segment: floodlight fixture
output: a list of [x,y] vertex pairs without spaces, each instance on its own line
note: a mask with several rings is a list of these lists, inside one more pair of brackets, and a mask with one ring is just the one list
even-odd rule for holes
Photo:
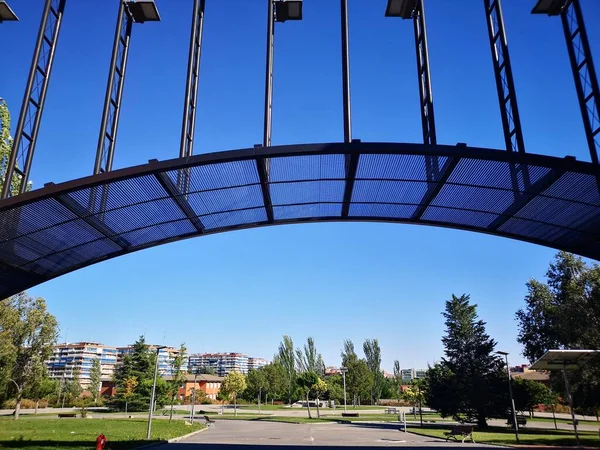
[[19,20],[15,13],[12,10],[8,4],[5,0],[0,0],[0,23],[4,21],[17,21]]
[[129,0],[127,4],[129,11],[134,22],[139,23],[143,23],[148,21],[152,21],[156,22],[161,20],[157,7],[154,0]]
[[408,19],[412,18],[414,10],[417,8],[417,2],[420,0],[388,0],[385,15],[387,17],[400,17],[403,19]]
[[508,352],[500,351],[495,351],[495,353],[503,356],[507,356],[509,354]]
[[569,4],[569,0],[538,0],[531,12],[533,14],[546,14],[550,16],[560,15],[564,9]]
[[302,0],[280,0],[275,2],[275,18],[276,22],[284,22],[288,20],[302,20],[303,3]]

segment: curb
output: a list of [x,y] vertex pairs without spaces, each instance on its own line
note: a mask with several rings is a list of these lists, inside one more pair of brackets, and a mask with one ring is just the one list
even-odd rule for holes
[[166,440],[159,441],[135,447],[135,450],[139,450],[146,449],[166,444],[170,443],[174,443],[187,438],[208,430],[208,426],[204,428],[184,435]]

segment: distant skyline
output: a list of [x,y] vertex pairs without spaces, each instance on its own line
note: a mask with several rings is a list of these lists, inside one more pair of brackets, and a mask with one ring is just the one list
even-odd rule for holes
[[[425,367],[443,356],[443,303],[453,295],[470,294],[489,333],[509,355],[510,365],[525,363],[517,338],[516,310],[522,306],[528,278],[542,279],[556,250],[482,234],[432,227],[376,223],[317,223],[236,231],[168,244],[97,264],[35,287],[29,294],[46,298],[61,327],[61,338],[99,341],[109,345],[134,342],[143,333],[151,343],[185,344],[195,352],[235,350],[271,360],[283,335],[290,334],[298,348],[312,335],[327,365],[338,365],[343,339],[352,339],[360,355],[365,338],[378,338],[382,349],[382,368],[390,372],[396,358],[404,368]],[[117,1],[105,8],[94,8],[87,2],[68,2],[31,174],[34,188],[92,174],[117,9]],[[265,1],[206,1],[206,8],[195,148],[195,154],[250,147],[262,141],[266,10]],[[114,169],[178,157],[192,0],[156,0],[163,21],[134,26],[114,165]],[[458,11],[454,1],[426,0],[426,15],[438,142],[501,149],[504,143],[482,0],[465,0]],[[339,1],[304,0],[304,21],[276,25],[273,119],[273,145],[343,141]],[[411,22],[384,17],[386,0],[349,2],[353,137],[363,141],[422,142],[413,31]],[[504,0],[503,11],[527,152],[590,160],[560,19],[529,14],[536,0]],[[16,125],[44,1],[40,0],[9,0],[21,22],[0,24],[6,70],[0,71],[0,97],[6,98]],[[581,0],[596,68],[600,70],[600,1]]]

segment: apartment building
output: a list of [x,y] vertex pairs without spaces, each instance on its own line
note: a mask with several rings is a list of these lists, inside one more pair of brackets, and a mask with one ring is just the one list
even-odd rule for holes
[[87,389],[90,382],[90,374],[94,359],[100,360],[101,373],[102,378],[112,378],[117,361],[117,348],[103,345],[103,344],[91,342],[79,342],[70,344],[66,343],[54,346],[52,356],[46,363],[50,379],[72,380],[77,372],[79,373],[79,381],[83,389]]
[[[222,377],[234,371],[246,374],[249,368],[249,359],[247,355],[239,353],[207,353],[190,355],[188,359],[188,367],[190,372],[194,372],[204,367],[214,369],[217,376]],[[261,358],[253,358],[257,360]]]
[[409,369],[401,369],[401,377],[403,383],[409,383],[413,381],[413,380],[425,378],[428,369],[419,369],[411,368]]
[[266,359],[262,358],[254,357],[248,357],[248,370],[255,370],[265,366],[269,364],[269,363]]
[[[159,375],[164,376],[169,376],[173,375],[172,365],[174,360],[179,354],[179,348],[169,347],[159,348],[159,346],[153,345],[149,345],[149,351],[156,352],[158,347],[158,353]],[[133,350],[133,345],[129,345],[129,346],[117,348],[117,350],[119,364],[125,356],[132,354]],[[187,360],[182,363],[182,371],[186,368],[188,363]]]

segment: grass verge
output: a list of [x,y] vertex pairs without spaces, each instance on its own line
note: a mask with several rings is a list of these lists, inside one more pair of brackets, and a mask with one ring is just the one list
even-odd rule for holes
[[102,433],[107,437],[111,450],[129,450],[145,444],[162,441],[181,436],[206,427],[202,424],[187,425],[182,421],[174,421],[170,423],[165,420],[155,420],[152,424],[152,436],[150,441],[145,440],[147,425],[147,420],[125,419],[31,419],[24,417],[16,421],[5,418],[0,419],[0,448],[24,448],[30,450],[47,450],[59,448],[69,448],[69,450],[87,450],[95,447],[95,441],[97,436]]
[[[525,445],[564,446],[576,446],[577,444],[573,431],[548,429],[521,429],[519,434],[520,436],[520,444]],[[474,431],[474,439],[476,443],[481,443],[507,445],[517,445],[516,439],[514,433],[511,429],[500,427],[490,427],[484,431],[478,430]],[[446,439],[444,434],[450,427],[430,427],[424,426],[423,428],[419,427],[407,427],[407,431],[421,435]],[[584,431],[580,431],[580,437],[581,445],[588,446],[599,446],[598,434],[594,432]]]

